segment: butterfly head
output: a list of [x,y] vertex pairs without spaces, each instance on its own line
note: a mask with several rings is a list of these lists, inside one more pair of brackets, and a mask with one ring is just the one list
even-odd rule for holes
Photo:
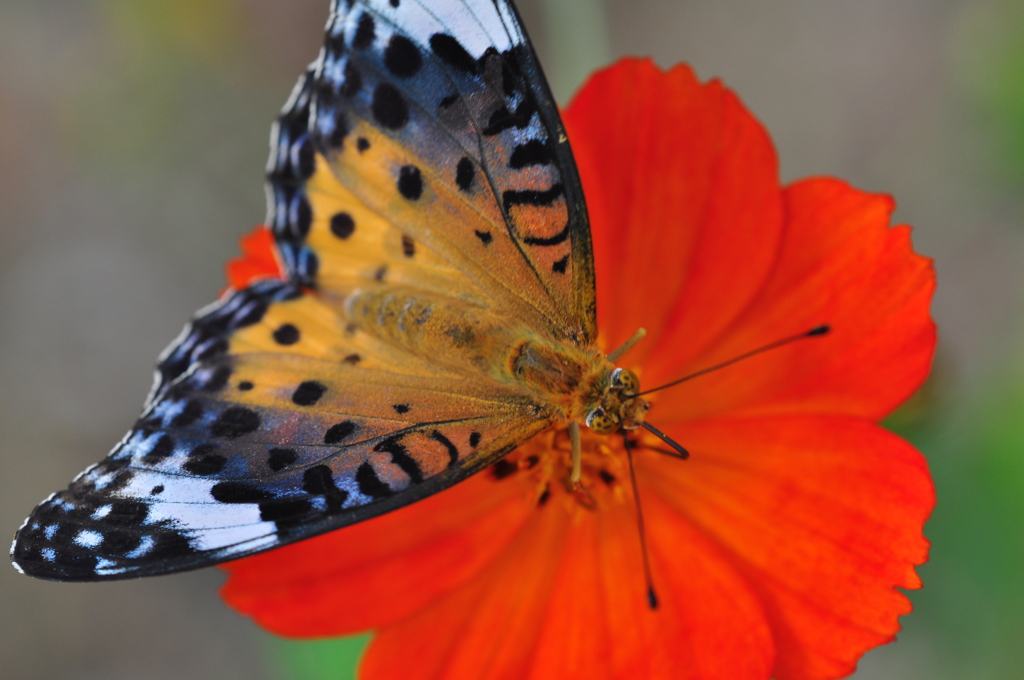
[[609,385],[597,407],[591,410],[586,417],[586,425],[593,431],[599,434],[610,434],[620,429],[631,430],[642,425],[650,406],[648,401],[639,396],[640,388],[639,379],[635,373],[627,369],[617,368],[611,372]]

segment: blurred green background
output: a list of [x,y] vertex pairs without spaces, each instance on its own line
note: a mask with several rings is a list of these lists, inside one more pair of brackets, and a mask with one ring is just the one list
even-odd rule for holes
[[[1024,679],[1024,200],[1024,3],[1020,0],[772,0],[522,0],[520,7],[560,101],[565,101],[590,70],[624,54],[653,55],[662,66],[688,60],[703,78],[722,77],[769,128],[778,147],[785,180],[812,174],[838,175],[865,189],[893,193],[900,205],[896,220],[914,224],[916,248],[936,260],[940,284],[933,308],[942,339],[933,380],[889,423],[928,454],[940,502],[925,531],[935,546],[899,641],[865,656],[857,679]],[[0,345],[0,526],[12,532],[36,502],[107,451],[133,420],[146,393],[155,357],[194,310],[213,299],[223,282],[221,265],[236,252],[236,238],[264,218],[262,178],[269,125],[301,70],[317,54],[328,0],[0,0]],[[350,677],[364,639],[303,643],[278,641],[222,607],[214,592],[223,576],[212,570],[144,581],[83,586],[40,583],[0,567],[0,677],[15,680],[325,679]]]

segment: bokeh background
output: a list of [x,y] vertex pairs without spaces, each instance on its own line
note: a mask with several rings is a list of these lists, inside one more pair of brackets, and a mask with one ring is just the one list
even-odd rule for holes
[[[927,453],[940,500],[926,531],[935,546],[899,641],[865,656],[856,679],[1024,679],[1024,119],[1024,2],[1020,0],[771,0],[522,0],[519,5],[559,99],[564,103],[590,70],[620,55],[651,55],[663,66],[687,60],[703,78],[722,77],[773,133],[785,180],[813,174],[839,175],[868,190],[894,193],[899,203],[897,220],[913,224],[916,248],[936,260],[940,284],[933,308],[942,337],[933,379],[888,423]],[[0,472],[0,530],[12,533],[35,503],[106,452],[133,421],[150,384],[153,361],[194,310],[213,299],[223,284],[222,263],[236,253],[236,239],[264,217],[262,178],[269,125],[304,65],[317,55],[328,0],[0,0]],[[364,639],[302,643],[277,640],[226,609],[215,595],[222,576],[215,570],[126,583],[63,585],[33,581],[0,564],[0,677],[15,680],[316,679],[349,677]]]

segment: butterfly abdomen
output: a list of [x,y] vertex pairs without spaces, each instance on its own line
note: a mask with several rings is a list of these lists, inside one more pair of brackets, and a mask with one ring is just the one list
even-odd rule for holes
[[346,301],[346,311],[351,321],[366,332],[431,361],[444,363],[462,373],[482,374],[499,382],[518,385],[523,392],[554,411],[561,419],[576,419],[595,405],[607,387],[610,368],[595,353],[541,338],[534,332],[505,317],[500,317],[480,307],[458,300],[420,291],[405,292],[391,288],[353,292]]
[[481,307],[455,299],[424,291],[381,288],[370,290],[357,290],[348,297],[345,304],[346,312],[351,322],[367,333],[430,361],[441,363],[461,373],[485,374],[506,383],[514,378],[507,370],[505,358],[524,331],[507,318],[500,317]]

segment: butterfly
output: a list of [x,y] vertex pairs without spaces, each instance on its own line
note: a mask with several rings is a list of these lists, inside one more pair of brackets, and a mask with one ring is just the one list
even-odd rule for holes
[[16,535],[11,557],[18,570],[40,578],[68,581],[118,579],[193,569],[259,552],[370,518],[433,494],[496,462],[521,443],[557,422],[586,423],[600,433],[638,426],[647,408],[634,374],[617,368],[597,347],[594,269],[587,214],[580,182],[558,111],[516,10],[509,0],[337,0],[332,3],[322,51],[302,76],[273,127],[267,177],[270,228],[287,277],[259,280],[201,310],[159,358],[155,382],[138,421],[110,453],[36,507]]

